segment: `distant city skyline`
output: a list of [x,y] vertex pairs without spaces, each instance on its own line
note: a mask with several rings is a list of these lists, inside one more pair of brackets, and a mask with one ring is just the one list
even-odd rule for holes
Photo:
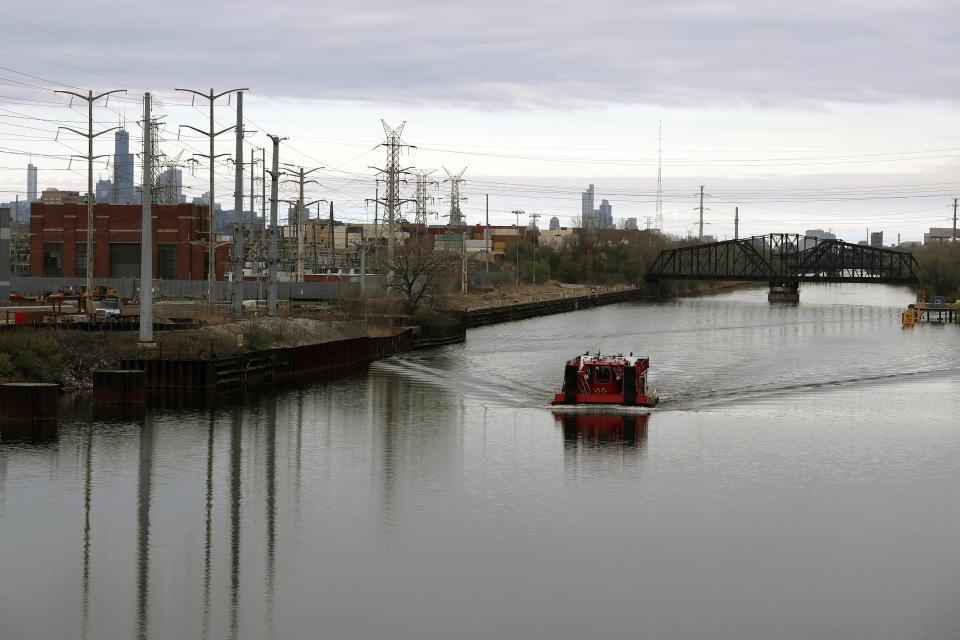
[[[618,221],[655,215],[662,124],[663,219],[665,232],[684,236],[695,221],[696,185],[705,184],[710,195],[705,234],[734,237],[733,208],[740,206],[740,235],[824,227],[849,240],[867,240],[867,228],[884,230],[887,238],[920,239],[927,229],[947,224],[951,199],[960,189],[956,110],[960,97],[960,73],[951,29],[960,7],[948,2],[858,4],[840,1],[825,11],[815,5],[744,2],[719,5],[683,0],[665,5],[600,0],[588,10],[572,6],[551,11],[521,0],[510,7],[516,18],[505,26],[500,5],[449,5],[438,14],[433,3],[414,0],[403,10],[382,2],[329,7],[283,1],[299,19],[290,22],[282,11],[239,26],[233,38],[203,38],[200,34],[220,31],[219,13],[231,7],[215,1],[186,25],[173,17],[195,8],[178,0],[149,18],[155,35],[140,37],[141,10],[119,13],[110,20],[94,19],[82,5],[53,0],[41,20],[30,4],[3,8],[0,29],[6,48],[2,83],[0,200],[30,196],[22,161],[29,159],[43,174],[43,185],[86,192],[85,140],[60,125],[86,130],[86,111],[53,89],[127,90],[94,104],[95,131],[120,123],[130,134],[131,163],[96,160],[94,174],[124,185],[138,184],[139,127],[144,89],[153,92],[155,116],[162,118],[161,149],[180,160],[183,193],[188,200],[205,191],[206,139],[180,126],[208,127],[208,113],[174,88],[252,87],[244,97],[247,152],[273,148],[266,134],[283,135],[280,162],[322,168],[307,196],[334,200],[338,220],[373,222],[374,167],[383,165],[381,117],[394,127],[407,120],[404,139],[416,147],[404,156],[404,165],[427,170],[470,165],[462,213],[470,223],[485,219],[484,197],[489,194],[491,222],[508,224],[517,209],[570,220],[581,215],[583,184],[601,184]],[[233,171],[217,160],[215,199],[232,207]],[[225,96],[215,106],[217,130],[233,124],[236,103]],[[473,24],[452,43],[433,37],[441,24]],[[109,134],[94,140],[94,155],[109,155]],[[232,153],[232,135],[217,137],[216,153]],[[293,197],[291,185],[281,183],[281,199]],[[200,161],[195,175],[187,170],[187,158]],[[607,46],[597,47],[594,34],[603,31]]]

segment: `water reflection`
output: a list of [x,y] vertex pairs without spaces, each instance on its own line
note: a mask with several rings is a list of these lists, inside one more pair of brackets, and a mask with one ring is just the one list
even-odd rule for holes
[[607,472],[620,473],[615,469],[621,469],[624,462],[636,463],[646,452],[649,415],[614,414],[554,413],[555,420],[561,425],[564,439],[564,461],[567,468],[576,472],[588,469],[590,473]]
[[209,638],[211,601],[210,597],[211,577],[212,523],[213,491],[214,436],[215,420],[215,411],[212,406],[209,412],[207,442],[206,476],[204,562],[203,577],[203,609],[202,638]]
[[38,444],[43,445],[57,443],[58,431],[57,423],[53,421],[34,422],[24,421],[12,421],[0,420],[0,444],[11,443]]
[[91,528],[92,476],[93,423],[87,423],[86,430],[84,460],[84,528],[83,551],[82,588],[82,631],[81,636],[84,640],[88,637],[89,629],[89,606],[90,572]]
[[266,420],[266,453],[267,457],[266,466],[266,515],[267,521],[266,544],[266,616],[267,638],[273,639],[275,592],[275,559],[276,537],[276,500],[277,496],[276,475],[277,408],[277,398],[267,398],[265,410]]
[[242,443],[242,415],[240,407],[234,407],[232,414],[230,445],[230,519],[231,537],[230,548],[231,570],[230,605],[230,638],[237,638],[239,619],[240,559],[240,522]]
[[154,424],[152,416],[147,416],[141,429],[138,468],[137,520],[137,638],[145,640],[148,635],[149,578],[150,544],[150,513],[152,486],[154,447]]
[[566,448],[592,448],[608,446],[621,446],[627,448],[644,449],[646,445],[649,414],[637,415],[591,414],[570,414],[554,413],[554,418],[562,427]]

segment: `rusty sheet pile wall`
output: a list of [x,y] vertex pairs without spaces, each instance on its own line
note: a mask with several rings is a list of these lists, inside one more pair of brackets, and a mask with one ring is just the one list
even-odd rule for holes
[[146,389],[154,390],[201,390],[209,392],[241,391],[256,385],[335,378],[361,370],[372,360],[411,350],[414,346],[413,329],[407,329],[397,335],[373,338],[365,337],[298,346],[254,351],[235,357],[199,359],[123,359],[119,365],[124,369],[139,369],[144,371]]

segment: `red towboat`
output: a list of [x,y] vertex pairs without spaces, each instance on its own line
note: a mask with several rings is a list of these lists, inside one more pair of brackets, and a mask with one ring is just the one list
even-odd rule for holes
[[564,374],[564,383],[562,391],[554,397],[553,404],[613,404],[647,406],[654,406],[658,400],[656,393],[647,387],[647,375],[649,368],[649,357],[618,356],[601,356],[599,351],[594,357],[588,353],[577,356],[566,363]]

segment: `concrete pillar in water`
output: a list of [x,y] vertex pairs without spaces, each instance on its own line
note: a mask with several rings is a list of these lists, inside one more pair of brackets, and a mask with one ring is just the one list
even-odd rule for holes
[[770,283],[768,298],[768,302],[799,302],[799,282],[789,282],[775,281]]

